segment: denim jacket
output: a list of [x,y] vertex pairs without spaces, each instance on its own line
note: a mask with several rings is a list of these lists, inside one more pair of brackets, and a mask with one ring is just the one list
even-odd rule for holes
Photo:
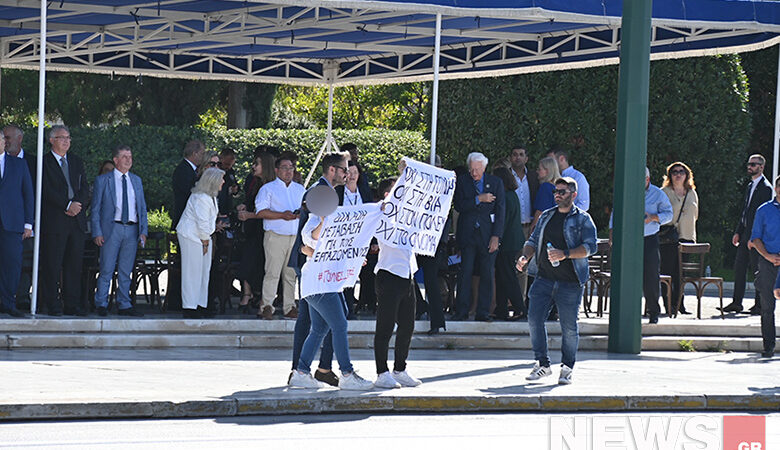
[[[595,225],[588,213],[574,205],[564,220],[564,237],[569,249],[574,249],[582,245],[586,247],[589,256],[597,252],[597,238]],[[541,254],[541,247],[540,242],[544,234],[544,229],[558,207],[553,207],[543,212],[540,217],[534,230],[525,245],[533,247],[536,251],[535,257],[530,262],[528,268],[528,274],[535,277],[538,273],[538,266],[537,261]],[[581,284],[585,284],[589,277],[588,257],[583,258],[572,258],[573,267]]]

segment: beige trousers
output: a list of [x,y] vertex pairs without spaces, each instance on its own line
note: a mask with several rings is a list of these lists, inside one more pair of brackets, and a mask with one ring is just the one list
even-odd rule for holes
[[265,271],[262,290],[262,307],[272,306],[277,293],[277,287],[281,276],[283,283],[283,313],[288,313],[295,305],[295,289],[296,275],[294,269],[287,266],[296,236],[281,235],[270,231],[264,231]]

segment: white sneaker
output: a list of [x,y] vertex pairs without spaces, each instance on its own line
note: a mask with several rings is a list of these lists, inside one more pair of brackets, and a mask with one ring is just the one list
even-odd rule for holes
[[558,383],[562,385],[568,385],[572,383],[572,377],[573,369],[561,363],[561,369],[559,377]]
[[410,375],[405,370],[400,372],[393,371],[392,377],[402,386],[407,387],[415,387],[421,385],[422,381]]
[[370,381],[366,380],[359,376],[355,371],[350,374],[343,374],[340,378],[338,387],[343,390],[352,390],[365,391],[370,390],[374,387],[374,383]]
[[541,366],[537,361],[531,372],[525,379],[528,380],[537,380],[543,377],[549,376],[553,373],[549,366]]
[[389,371],[387,371],[378,375],[376,380],[373,386],[384,389],[390,389],[399,388],[402,386],[399,383]]
[[292,375],[288,383],[290,387],[301,388],[317,389],[326,387],[325,384],[318,381],[309,373],[305,373],[297,370],[293,370]]

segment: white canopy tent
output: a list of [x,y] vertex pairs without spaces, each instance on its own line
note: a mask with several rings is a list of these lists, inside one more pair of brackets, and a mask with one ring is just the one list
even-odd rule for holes
[[[616,0],[420,0],[373,1],[311,0],[238,1],[222,0],[78,0],[74,1],[0,0],[0,67],[40,70],[37,199],[41,193],[45,71],[50,70],[329,86],[328,134],[320,152],[335,144],[330,132],[333,88],[337,86],[434,80],[431,132],[431,161],[436,153],[436,128],[439,79],[486,77],[617,64],[620,56],[622,1]],[[656,0],[653,5],[650,44],[651,60],[720,54],[761,49],[780,43],[780,2],[740,0]],[[36,309],[38,268],[40,201],[36,205],[36,231],[32,313]],[[777,172],[780,125],[776,125],[774,168]]]

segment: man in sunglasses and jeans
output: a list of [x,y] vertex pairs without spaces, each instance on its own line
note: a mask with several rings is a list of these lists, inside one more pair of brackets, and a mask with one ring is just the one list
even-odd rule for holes
[[536,278],[530,288],[528,317],[531,341],[536,363],[526,380],[537,380],[552,374],[547,342],[547,332],[545,323],[553,304],[557,305],[562,333],[562,362],[558,384],[570,384],[578,345],[578,312],[583,293],[583,289],[589,275],[588,266],[588,257],[597,251],[597,238],[595,225],[589,214],[574,204],[577,193],[577,183],[572,177],[562,177],[555,181],[554,196],[557,206],[544,211],[530,237],[526,242],[516,266],[520,272],[529,264],[528,273]]

